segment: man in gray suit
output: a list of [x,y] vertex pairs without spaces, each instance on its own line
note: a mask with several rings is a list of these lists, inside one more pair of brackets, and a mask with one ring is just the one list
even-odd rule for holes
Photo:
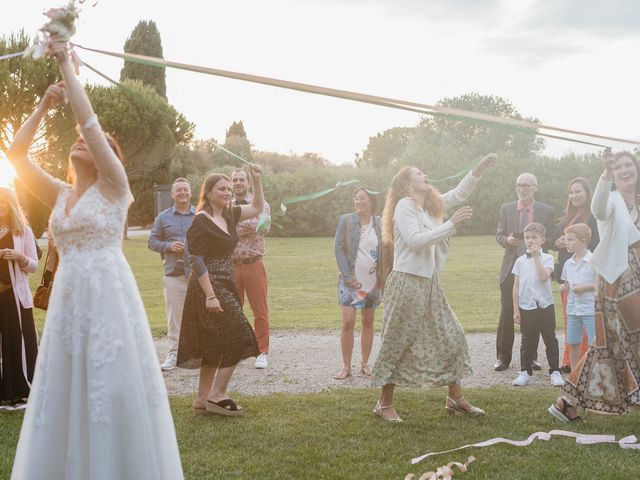
[[[519,200],[503,204],[501,207],[496,237],[497,242],[505,249],[500,273],[501,307],[496,343],[497,361],[493,369],[499,372],[508,368],[512,358],[512,349],[514,340],[513,299],[513,292],[514,276],[511,272],[516,259],[525,253],[525,247],[522,235],[525,225],[534,222],[543,224],[549,232],[553,232],[554,222],[554,208],[546,204],[535,201],[535,194],[538,189],[537,179],[532,173],[523,173],[516,179],[516,193]],[[533,368],[537,370],[541,368],[538,362],[534,361]]]

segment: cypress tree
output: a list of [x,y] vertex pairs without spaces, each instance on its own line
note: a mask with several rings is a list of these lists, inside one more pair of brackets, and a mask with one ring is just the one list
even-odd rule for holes
[[[133,30],[131,34],[124,44],[124,51],[127,53],[133,53],[155,57],[163,58],[163,52],[160,34],[154,21],[145,21],[141,20]],[[166,99],[166,80],[165,67],[162,68],[125,61],[124,67],[121,71],[120,80],[121,82],[127,79],[134,80],[139,80],[155,89],[159,95]]]

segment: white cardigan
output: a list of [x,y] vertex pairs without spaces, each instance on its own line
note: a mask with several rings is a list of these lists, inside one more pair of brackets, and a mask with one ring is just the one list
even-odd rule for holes
[[606,181],[600,178],[598,182],[592,199],[591,208],[593,214],[597,220],[600,237],[600,241],[589,261],[596,271],[610,284],[614,283],[628,267],[628,247],[640,240],[640,232],[632,222],[625,202],[621,194],[617,191],[611,191],[611,181]]
[[[448,238],[456,233],[455,226],[451,220],[444,222],[419,209],[411,198],[405,197],[398,202],[395,209],[393,218],[394,230],[394,270],[419,276],[431,278],[435,270],[442,271],[448,255]],[[443,195],[445,210],[457,205],[466,199],[480,180],[470,172],[461,181],[457,187]]]

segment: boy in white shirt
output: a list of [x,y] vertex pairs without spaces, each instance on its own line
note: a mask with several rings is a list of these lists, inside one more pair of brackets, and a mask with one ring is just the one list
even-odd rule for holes
[[521,372],[513,383],[514,386],[523,386],[531,383],[532,365],[537,349],[538,337],[542,336],[546,349],[547,360],[549,364],[550,381],[552,386],[562,386],[564,381],[559,371],[559,352],[558,343],[555,333],[555,314],[551,283],[551,276],[553,272],[554,260],[552,256],[542,251],[541,247],[545,241],[546,229],[541,223],[530,223],[524,229],[524,241],[527,251],[516,260],[512,272],[515,276],[513,292],[514,317],[514,322],[520,325],[521,335]]
[[579,362],[583,327],[587,334],[588,344],[592,343],[595,337],[595,305],[594,292],[596,280],[596,272],[588,262],[592,255],[587,246],[590,241],[592,233],[588,225],[580,223],[569,226],[566,231],[566,248],[569,253],[573,253],[572,257],[565,262],[561,277],[561,291],[568,291],[567,306],[567,329],[566,340],[569,346],[570,364],[572,368]]

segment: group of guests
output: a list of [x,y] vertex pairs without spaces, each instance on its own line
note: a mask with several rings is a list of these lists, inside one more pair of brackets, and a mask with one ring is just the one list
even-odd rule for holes
[[[520,324],[522,335],[520,354],[521,370],[513,384],[521,387],[530,383],[533,370],[541,370],[541,365],[537,360],[538,341],[541,334],[545,344],[552,386],[561,386],[565,383],[560,372],[568,372],[595,337],[594,322],[594,308],[595,271],[589,262],[593,250],[600,241],[595,217],[591,213],[591,186],[585,178],[577,177],[569,182],[566,212],[555,225],[553,208],[534,199],[538,188],[537,178],[529,173],[523,173],[516,179],[516,193],[519,200],[503,204],[500,211],[496,240],[505,249],[500,275],[501,309],[496,341],[497,361],[493,368],[498,372],[508,369],[511,361],[514,338],[514,323]],[[558,282],[562,301],[565,330],[565,344],[562,366],[560,362],[558,343],[555,337],[555,313],[551,282],[552,278]],[[558,250],[557,262],[543,250]]]
[[[0,188],[0,324],[2,340],[1,400],[17,401],[29,394],[11,478],[119,478],[182,479],[183,474],[168,398],[139,291],[122,250],[122,232],[132,198],[118,143],[103,131],[86,94],[73,73],[68,42],[54,38],[47,48],[58,64],[63,81],[49,87],[37,108],[17,132],[8,155],[21,181],[51,209],[50,229],[60,258],[36,364],[36,339],[27,274],[37,270],[36,243],[11,191]],[[351,375],[352,332],[356,309],[360,308],[368,327],[384,290],[382,346],[372,369],[368,366],[372,329],[367,328],[360,371],[382,390],[373,412],[389,423],[402,421],[394,405],[395,386],[447,385],[446,413],[483,416],[485,411],[464,399],[460,381],[471,374],[469,352],[463,330],[445,297],[438,276],[448,257],[449,239],[473,214],[469,205],[457,209],[447,218],[446,211],[464,202],[497,156],[489,154],[452,190],[441,195],[426,174],[415,167],[404,167],[392,178],[381,221],[374,216],[368,191],[356,191],[356,213],[341,217],[335,250],[341,272],[339,296],[345,326],[342,337],[344,364],[337,378]],[[265,207],[260,167],[252,164],[248,172],[238,172],[237,182],[221,174],[211,174],[203,182],[195,210],[189,206],[190,189],[184,179],[174,182],[172,192],[176,205],[158,217],[149,246],[165,255],[165,279],[165,289],[172,344],[164,367],[200,368],[199,388],[193,407],[195,414],[242,415],[242,408],[226,395],[227,385],[239,361],[268,352],[268,341],[254,332],[242,310],[241,291],[249,292],[246,281],[265,271],[253,248],[237,251],[243,221],[258,219],[248,229],[255,233],[265,228]],[[590,337],[594,331],[578,297],[592,289],[593,281],[581,268],[592,267],[596,271],[595,338],[583,356],[570,349],[571,369],[561,395],[548,411],[563,422],[577,419],[582,409],[620,414],[640,405],[640,314],[640,212],[639,165],[633,154],[604,152],[603,169],[590,205],[598,227],[590,228],[587,213],[588,183],[570,190],[571,207],[563,220],[562,234],[552,243],[568,252],[563,273],[569,332],[578,320]],[[514,282],[505,292],[513,306],[500,318],[506,342],[499,345],[500,360],[508,365],[514,320],[523,332],[522,371],[531,376],[539,334],[544,338],[552,377],[560,370],[549,281],[555,266],[544,250],[551,230],[549,211],[524,193],[537,190],[535,178],[527,173],[517,180],[518,203],[504,206],[498,233],[508,259],[503,281]],[[41,121],[68,97],[80,134],[69,151],[70,183],[60,182],[30,160],[28,153]],[[592,255],[587,248],[596,230],[601,240]],[[240,193],[250,180],[254,191],[250,200]],[[260,291],[266,295],[266,279]]]
[[[201,369],[198,394],[192,405],[196,413],[212,412],[224,415],[241,415],[242,409],[226,395],[226,388],[236,365],[247,357],[256,357],[255,367],[262,370],[268,366],[269,332],[267,293],[267,276],[264,264],[264,237],[270,226],[270,212],[268,203],[264,199],[260,178],[262,170],[253,165],[250,172],[237,168],[230,177],[214,173],[205,179],[201,188],[197,207],[191,206],[191,186],[185,178],[177,178],[172,185],[170,194],[175,204],[158,215],[150,232],[148,248],[161,254],[164,264],[164,294],[167,313],[169,350],[161,368],[167,372],[177,367]],[[254,316],[255,334],[243,312],[244,295],[248,298]]]
[[[608,413],[623,413],[640,404],[640,315],[636,312],[640,302],[640,229],[639,164],[630,152],[618,152],[614,157],[608,149],[603,155],[604,170],[593,196],[589,181],[579,176],[569,183],[566,211],[556,224],[553,207],[536,201],[537,177],[527,172],[516,178],[517,200],[501,206],[496,241],[505,249],[500,276],[501,308],[496,345],[497,355],[496,372],[509,369],[514,341],[514,324],[521,326],[520,371],[512,385],[529,385],[534,371],[543,368],[536,358],[540,335],[545,345],[551,386],[562,387],[563,393],[548,411],[562,421],[575,420],[583,409]],[[381,222],[373,212],[374,197],[361,187],[354,193],[355,212],[340,217],[335,238],[335,254],[340,273],[337,291],[343,319],[341,338],[343,366],[334,378],[343,380],[351,375],[355,309],[362,309],[362,359],[360,374],[373,377],[373,384],[383,387],[374,412],[387,421],[401,421],[393,403],[394,386],[449,385],[445,408],[448,413],[460,412],[477,417],[485,413],[464,400],[460,380],[472,374],[463,330],[443,295],[437,279],[448,253],[448,238],[455,233],[455,226],[471,217],[470,207],[459,209],[443,224],[443,212],[466,199],[483,171],[496,160],[490,154],[453,190],[441,196],[420,170],[406,166],[392,179]],[[380,351],[372,371],[367,367],[373,336],[373,314],[383,294],[385,300]],[[561,365],[551,280],[558,281],[565,322],[565,347]],[[545,250],[558,250],[557,261]]]

